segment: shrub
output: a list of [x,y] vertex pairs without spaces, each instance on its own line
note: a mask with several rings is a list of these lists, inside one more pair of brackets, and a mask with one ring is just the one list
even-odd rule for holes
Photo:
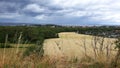
[[39,56],[43,56],[43,50],[42,45],[35,45],[28,47],[23,54],[23,58],[24,57],[28,56],[32,54],[37,54]]

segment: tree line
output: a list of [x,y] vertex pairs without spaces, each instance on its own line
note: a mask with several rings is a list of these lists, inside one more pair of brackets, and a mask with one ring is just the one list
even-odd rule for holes
[[23,36],[22,34],[22,41],[21,43],[29,42],[30,43],[37,43],[35,42],[40,41],[42,43],[44,39],[52,38],[56,38],[58,37],[57,33],[62,32],[76,32],[82,34],[97,35],[102,35],[100,36],[105,35],[106,35],[107,38],[109,35],[114,35],[119,34],[119,30],[118,32],[115,32],[115,31],[120,29],[120,28],[112,27],[107,28],[109,27],[102,27],[104,26],[98,27],[83,27],[85,28],[81,27],[66,27],[68,26],[64,27],[66,26],[62,27],[63,26],[59,27],[61,26],[56,27],[58,26],[55,27],[47,25],[48,26],[34,26],[30,27],[26,26],[0,26],[0,43],[4,43],[5,41],[5,36],[8,35],[8,40],[10,43],[14,43],[18,42],[16,41],[18,38],[21,32],[22,32]]

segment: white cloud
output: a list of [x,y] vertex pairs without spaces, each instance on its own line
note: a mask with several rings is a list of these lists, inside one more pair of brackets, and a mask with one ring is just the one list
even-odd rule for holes
[[75,11],[73,12],[67,13],[66,16],[71,17],[78,17],[87,16],[88,14],[88,12],[84,11]]
[[107,4],[113,0],[49,0],[51,1],[51,5],[55,5],[63,8],[82,8],[80,7],[85,8],[86,8],[90,6],[91,5],[96,5],[103,4]]
[[117,13],[113,12],[115,13],[111,12],[106,13],[108,12],[104,12],[104,15],[93,17],[91,18],[94,20],[100,20],[98,21],[102,20],[112,22],[119,22],[120,24],[120,13]]
[[64,16],[69,17],[80,17],[85,16],[87,17],[88,15],[89,19],[90,19],[94,21],[94,20],[97,21],[102,21],[115,22],[120,23],[120,0],[115,0],[117,1],[111,0],[52,0],[50,1],[54,3],[50,3],[55,6],[55,5],[64,9],[57,12],[61,13],[65,13]]
[[43,12],[45,9],[37,4],[30,4],[26,6],[23,10],[25,11],[29,11],[37,13]]
[[35,17],[34,18],[38,20],[43,20],[47,19],[47,16],[43,15],[39,15]]

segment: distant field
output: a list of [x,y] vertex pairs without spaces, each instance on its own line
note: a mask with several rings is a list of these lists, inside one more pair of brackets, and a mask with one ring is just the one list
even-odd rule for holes
[[[93,46],[95,42],[94,38],[96,37],[94,36],[79,34],[72,32],[62,32],[64,33],[59,33],[59,38],[57,38],[49,39],[45,40],[44,45],[44,50],[45,54],[43,55],[47,55],[51,57],[58,57],[56,58],[60,57],[64,57],[63,56],[68,58],[69,59],[77,58],[78,59],[82,59],[85,55],[86,53],[88,57],[89,56],[94,58],[94,55]],[[103,46],[102,49],[105,55],[102,55],[102,58],[106,58],[106,55],[107,51],[110,55],[108,56],[112,56],[110,57],[114,56],[114,55],[116,52],[115,48],[114,50],[115,46],[114,44],[113,44],[116,39],[112,38],[104,38]],[[97,37],[98,41],[96,44],[97,47],[94,49],[97,51],[99,51],[100,47],[100,44],[102,40],[102,37]],[[105,49],[108,48],[108,51]]]

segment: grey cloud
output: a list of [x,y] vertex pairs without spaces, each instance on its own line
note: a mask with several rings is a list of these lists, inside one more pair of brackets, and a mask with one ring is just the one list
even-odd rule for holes
[[17,12],[21,12],[21,9],[26,5],[30,3],[29,0],[0,0],[0,9],[3,9],[1,10],[0,11],[0,13],[4,13],[9,12],[10,13]]
[[0,12],[2,13],[7,12],[16,12],[19,7],[20,6],[15,3],[5,2],[0,2],[0,10],[1,8]]
[[0,2],[6,2],[7,3],[8,2],[13,3],[22,4],[22,5],[30,3],[30,1],[28,0],[0,0]]

